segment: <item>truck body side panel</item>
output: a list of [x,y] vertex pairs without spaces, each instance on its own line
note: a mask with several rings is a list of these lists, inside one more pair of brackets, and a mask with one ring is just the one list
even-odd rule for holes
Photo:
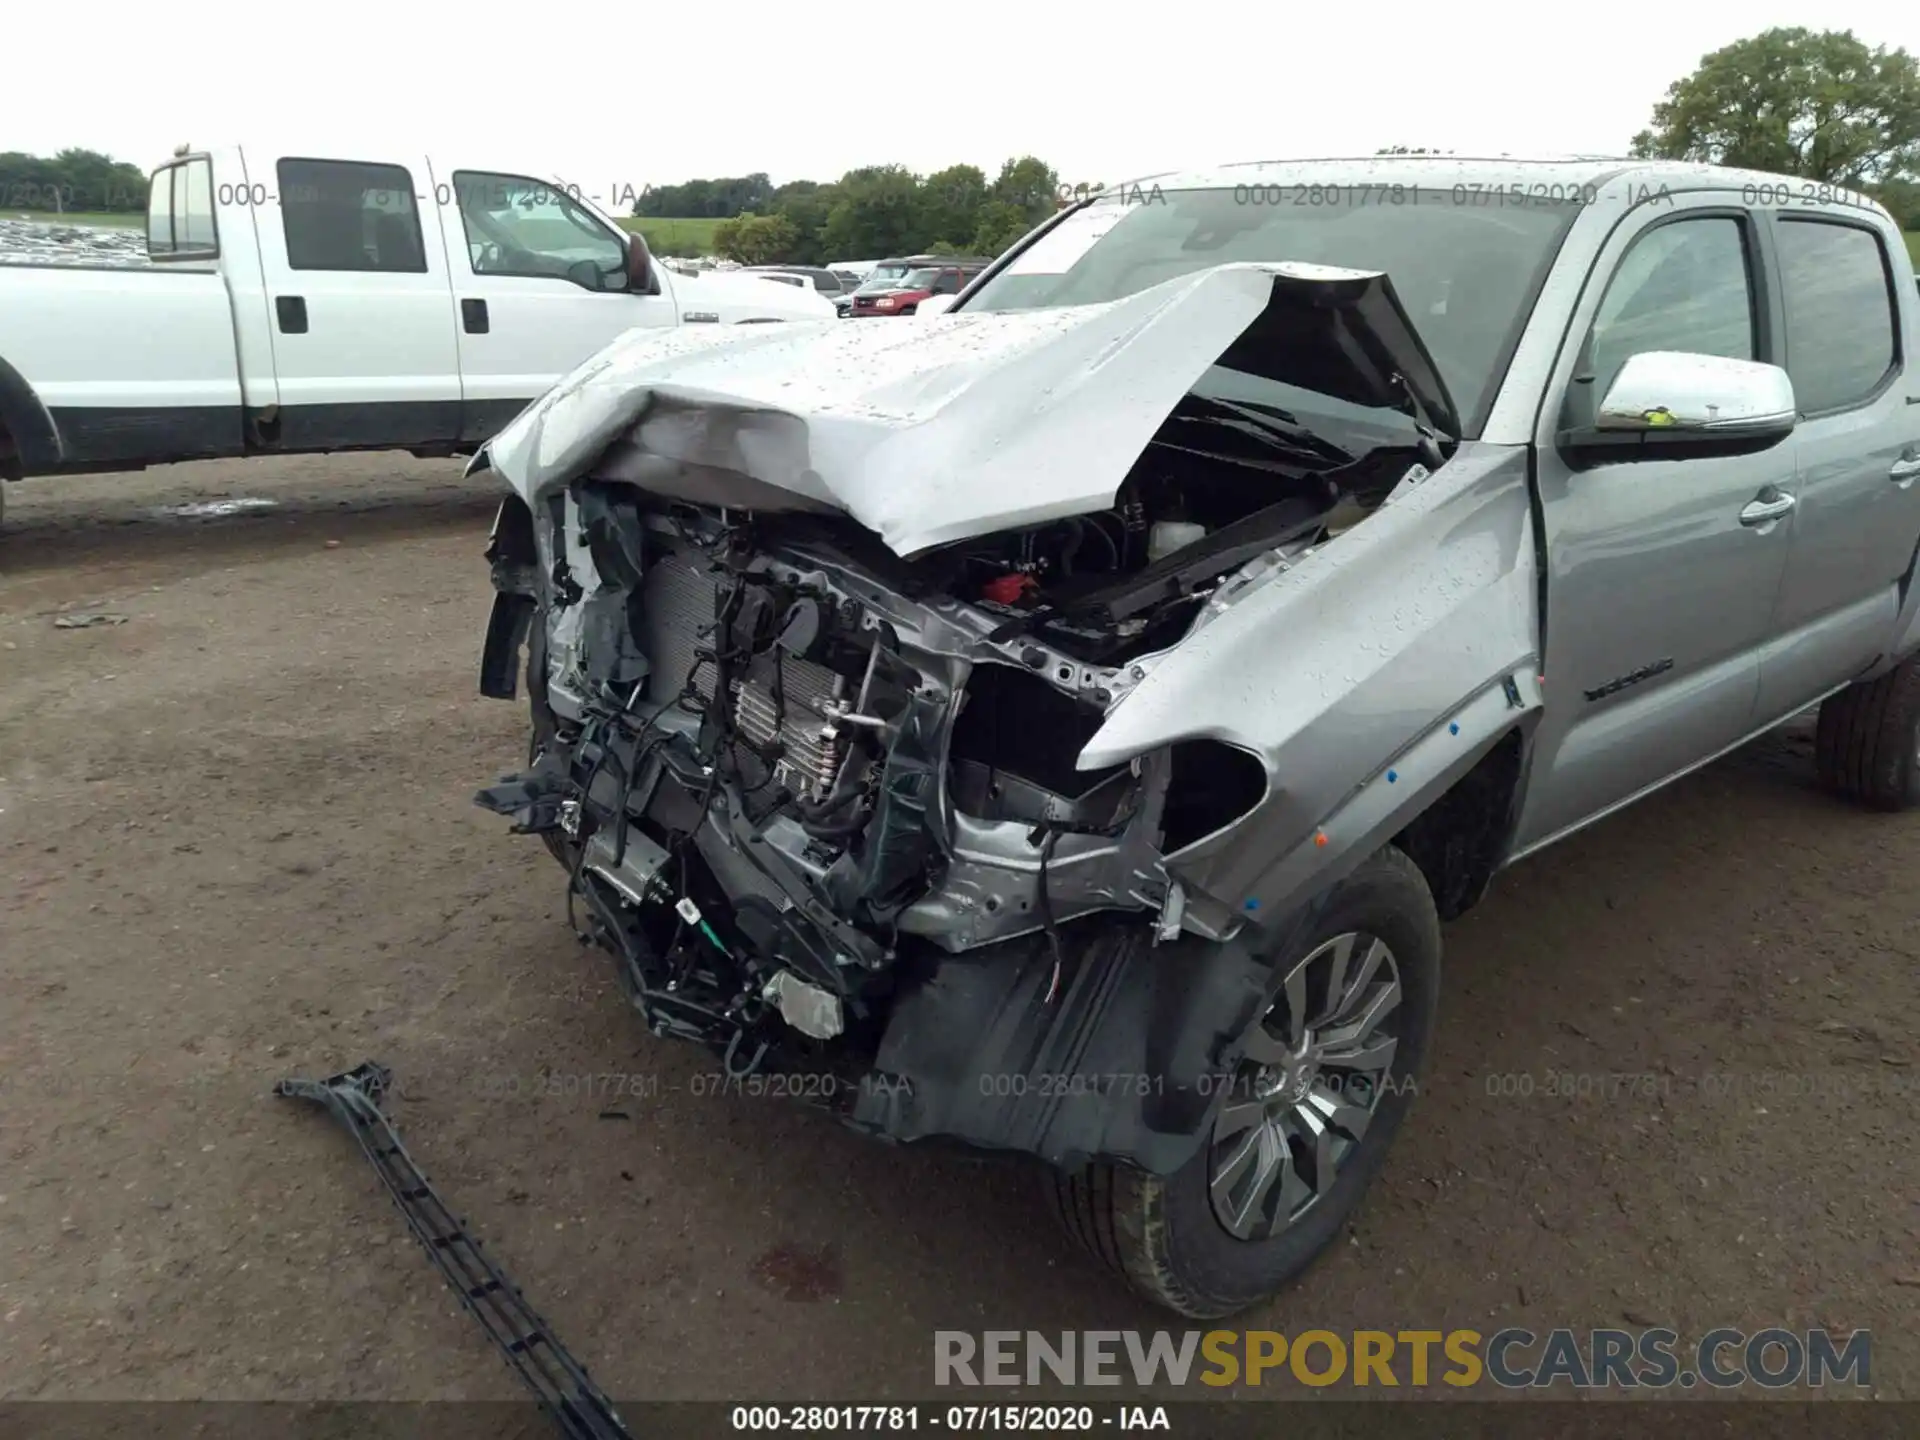
[[54,424],[58,452],[37,464],[28,456],[30,472],[116,467],[127,462],[155,463],[241,453],[243,447],[242,398],[231,310],[223,276],[210,265],[81,269],[0,266],[0,312],[9,317],[1,344],[6,362],[23,377]]

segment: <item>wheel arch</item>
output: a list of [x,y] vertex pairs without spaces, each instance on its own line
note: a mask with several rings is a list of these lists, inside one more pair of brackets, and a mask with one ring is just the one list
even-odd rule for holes
[[1510,850],[1518,816],[1518,801],[1526,751],[1526,733],[1514,724],[1483,751],[1476,762],[1395,834],[1391,843],[1407,855],[1423,873],[1441,921],[1454,920],[1478,904]]
[[63,459],[64,449],[56,422],[24,376],[4,358],[0,356],[0,479],[13,480],[56,467]]

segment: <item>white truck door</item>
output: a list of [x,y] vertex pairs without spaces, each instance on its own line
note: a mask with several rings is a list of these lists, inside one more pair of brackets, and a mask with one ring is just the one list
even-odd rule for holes
[[657,295],[629,291],[627,238],[608,219],[552,181],[515,173],[435,168],[434,198],[441,213],[458,314],[458,349],[464,401],[461,438],[472,443],[485,439],[558,380],[617,336],[637,326],[672,326],[679,320],[671,292],[656,280]]
[[438,234],[427,161],[415,155],[369,159],[249,156],[248,179],[268,185],[277,202],[258,213],[257,232],[268,302],[280,404],[274,441],[287,450],[450,446],[459,433],[460,384],[450,279]]

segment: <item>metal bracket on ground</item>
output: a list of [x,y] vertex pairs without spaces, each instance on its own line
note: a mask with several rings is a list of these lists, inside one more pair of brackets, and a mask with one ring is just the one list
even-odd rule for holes
[[392,1083],[391,1070],[374,1062],[367,1062],[321,1081],[290,1078],[275,1083],[273,1094],[320,1104],[353,1135],[417,1239],[514,1372],[527,1384],[566,1440],[631,1440],[631,1434],[587,1372],[466,1230],[465,1221],[446,1206],[405,1149],[379,1104]]

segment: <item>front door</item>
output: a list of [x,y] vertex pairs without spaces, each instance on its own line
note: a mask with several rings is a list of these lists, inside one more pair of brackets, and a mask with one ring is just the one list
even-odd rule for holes
[[637,326],[673,326],[677,319],[670,295],[629,293],[626,274],[628,241],[602,218],[554,184],[527,176],[471,170],[455,170],[438,176],[434,192],[441,206],[459,315],[458,350],[463,392],[463,440],[483,441],[532,400],[619,335]]
[[1538,481],[1546,544],[1545,696],[1516,850],[1534,848],[1739,741],[1754,723],[1761,649],[1770,634],[1790,542],[1792,514],[1763,519],[1794,486],[1794,451],[1785,441],[1756,455],[1610,460],[1576,470],[1554,445],[1559,430],[1590,418],[1622,364],[1634,353],[1669,350],[1770,361],[1776,344],[1757,277],[1759,242],[1755,218],[1723,197],[1660,198],[1632,211],[1604,247],[1577,313],[1536,434]]

